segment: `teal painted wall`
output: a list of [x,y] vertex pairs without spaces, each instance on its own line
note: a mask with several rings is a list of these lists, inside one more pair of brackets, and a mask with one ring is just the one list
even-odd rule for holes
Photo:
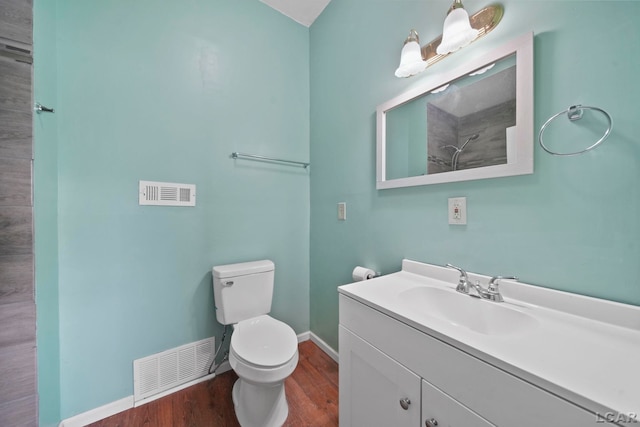
[[[640,3],[611,1],[504,1],[505,15],[499,26],[485,38],[429,68],[426,75],[443,72],[529,31],[535,32],[535,133],[549,116],[576,103],[604,107],[613,117],[615,130],[604,145],[587,154],[568,158],[551,157],[536,146],[534,175],[376,191],[375,186],[375,107],[420,82],[421,76],[402,80],[394,77],[403,41],[411,28],[416,28],[424,44],[439,35],[450,1],[391,1],[333,0],[311,28],[311,156],[313,164],[311,183],[311,330],[337,349],[338,300],[336,286],[350,282],[354,265],[366,265],[384,273],[399,271],[403,257],[436,264],[452,263],[483,274],[517,274],[523,282],[639,305],[640,301],[640,245],[638,181],[640,177],[637,108],[640,91],[636,78],[640,69]],[[468,226],[448,226],[447,198],[467,196]],[[337,221],[336,202],[347,201],[348,221]],[[567,132],[557,136],[573,146],[584,134]],[[474,12],[487,5],[485,1],[469,0],[464,2],[467,10]]]
[[[527,31],[535,31],[535,129],[554,113],[576,102],[604,107],[613,115],[616,129],[605,145],[581,157],[555,158],[535,149],[535,175],[382,191],[375,190],[375,106],[420,82],[420,78],[396,79],[393,75],[407,30],[417,28],[424,43],[438,35],[450,1],[333,0],[309,31],[257,1],[110,2],[35,0],[35,95],[56,107],[56,115],[36,117],[34,167],[40,406],[41,425],[48,425],[132,394],[132,359],[222,332],[214,317],[210,269],[212,265],[268,257],[276,262],[276,292],[272,314],[302,332],[310,329],[337,349],[337,286],[350,282],[353,265],[367,265],[385,273],[397,271],[403,257],[439,264],[452,262],[485,274],[518,274],[525,282],[640,305],[638,227],[638,140],[634,125],[639,86],[633,84],[640,66],[639,44],[611,42],[640,40],[635,18],[640,15],[640,2],[583,2],[505,1],[505,19],[491,35],[428,69],[428,73],[439,73]],[[199,187],[196,208],[139,207],[137,203],[137,183],[139,179],[194,183]],[[312,161],[311,170],[229,159],[235,150]],[[446,213],[447,197],[467,196],[470,223],[465,227],[448,227]],[[336,202],[348,202],[348,221],[337,221]],[[465,7],[473,12],[486,5],[478,0],[466,0]]]
[[[221,337],[222,326],[216,324],[210,272],[213,265],[268,258],[276,262],[276,281],[272,315],[290,324],[299,333],[309,330],[309,172],[301,168],[230,159],[232,151],[303,160],[309,159],[309,31],[258,1],[193,0],[169,2],[116,0],[95,2],[72,0],[57,3],[56,18],[57,36],[49,42],[57,62],[57,76],[40,82],[37,92],[57,91],[54,147],[50,147],[51,165],[36,161],[36,174],[53,178],[51,199],[46,220],[57,220],[57,241],[38,247],[38,258],[58,257],[59,331],[50,337],[52,341],[59,335],[59,417],[65,419],[133,394],[132,360],[210,336]],[[138,179],[197,184],[197,206],[193,208],[138,206]],[[40,359],[57,356],[53,345],[40,349]],[[39,308],[39,314],[47,310],[56,311],[54,297]],[[52,31],[44,26],[35,29],[41,40]],[[49,203],[43,194],[36,202],[36,210]],[[53,390],[46,403],[56,404]],[[39,331],[39,343],[47,340]],[[38,136],[38,146],[46,141]]]
[[[47,114],[34,114],[34,165],[33,170],[34,192],[35,268],[37,323],[37,349],[39,408],[39,424],[44,427],[57,426],[60,420],[60,374],[58,262],[58,205],[57,201],[58,185],[57,121],[55,115]],[[34,5],[34,71],[33,75],[34,99],[47,106],[57,106],[56,12],[56,1],[48,0],[35,0]]]
[[396,108],[386,114],[386,132],[388,139],[398,143],[386,151],[386,179],[393,179],[423,175],[427,173],[427,120],[425,120],[427,108],[427,101],[419,102],[410,102]]

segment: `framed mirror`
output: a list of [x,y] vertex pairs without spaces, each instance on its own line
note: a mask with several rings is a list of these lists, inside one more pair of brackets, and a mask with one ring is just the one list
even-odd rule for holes
[[377,111],[377,189],[382,189],[511,176],[533,173],[534,132],[533,127],[533,34],[529,33],[457,68],[425,79],[420,85],[378,106]]

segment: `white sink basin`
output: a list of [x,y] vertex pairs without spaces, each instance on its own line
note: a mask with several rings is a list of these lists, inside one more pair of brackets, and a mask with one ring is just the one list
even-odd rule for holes
[[[370,280],[353,283],[339,287],[340,294],[363,304],[413,328],[463,351],[498,368],[593,412],[596,424],[596,414],[640,414],[640,395],[638,363],[640,359],[640,307],[593,298],[507,280],[500,281],[499,288],[506,301],[496,302],[471,297],[454,290],[459,278],[459,272],[443,267],[404,259],[401,271]],[[470,283],[478,281],[486,286],[491,277],[468,272]],[[417,358],[426,358],[427,354],[417,354]],[[354,319],[366,323],[368,319]],[[387,331],[381,329],[380,334],[385,335]],[[406,347],[412,344],[401,342]]]
[[398,298],[406,308],[419,314],[435,317],[485,335],[503,335],[521,332],[536,326],[538,322],[534,317],[506,306],[504,304],[481,299],[446,289],[424,286],[406,290],[399,293]]

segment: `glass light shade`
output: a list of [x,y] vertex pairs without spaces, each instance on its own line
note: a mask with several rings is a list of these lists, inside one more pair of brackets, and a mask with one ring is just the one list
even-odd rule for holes
[[446,84],[444,85],[439,87],[431,91],[432,94],[436,94],[445,91],[450,85],[451,84]]
[[424,70],[427,66],[427,62],[423,60],[420,46],[418,42],[414,41],[410,41],[405,43],[402,50],[400,64],[395,73],[395,76],[400,78],[407,77],[417,74]]
[[493,63],[476,71],[469,74],[469,76],[474,76],[483,74],[491,69],[495,66],[495,63]]
[[457,50],[467,45],[478,36],[479,31],[471,27],[468,14],[463,8],[456,8],[448,14],[444,22],[442,41],[436,50],[438,54],[444,55]]

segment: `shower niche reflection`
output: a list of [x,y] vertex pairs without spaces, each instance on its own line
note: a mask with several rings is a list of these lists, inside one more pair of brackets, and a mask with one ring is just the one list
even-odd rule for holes
[[379,106],[377,112],[377,188],[380,189],[497,177],[533,173],[533,35],[527,34],[456,69],[428,78],[417,87]]

